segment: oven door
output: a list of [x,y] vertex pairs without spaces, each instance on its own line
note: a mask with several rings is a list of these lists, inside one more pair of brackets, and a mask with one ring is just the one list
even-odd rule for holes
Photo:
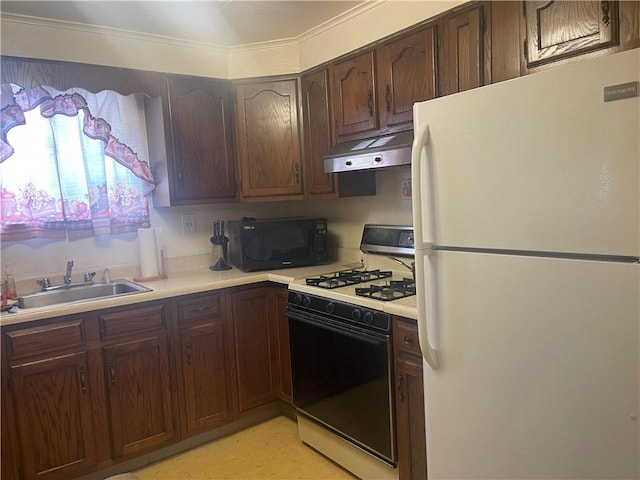
[[339,435],[394,466],[396,464],[392,417],[391,356],[391,344],[389,335],[344,325],[318,315],[290,308],[287,313],[289,320],[293,394],[294,404],[298,411],[325,426]]

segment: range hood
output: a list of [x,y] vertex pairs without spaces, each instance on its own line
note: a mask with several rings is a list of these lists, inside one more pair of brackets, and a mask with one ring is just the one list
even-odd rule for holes
[[324,157],[324,169],[325,173],[331,173],[380,168],[403,165],[409,165],[411,161],[411,150],[413,139],[413,130],[362,140],[343,143],[334,146]]

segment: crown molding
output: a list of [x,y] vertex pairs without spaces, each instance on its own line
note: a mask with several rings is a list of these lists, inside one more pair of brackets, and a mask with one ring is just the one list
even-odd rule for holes
[[250,51],[295,46],[322,33],[330,30],[360,15],[369,10],[389,1],[387,0],[369,0],[311,29],[296,37],[281,39],[270,41],[228,46],[152,34],[138,32],[110,27],[106,27],[74,22],[56,20],[32,16],[2,13],[0,20],[6,22],[55,29],[72,31],[120,38],[153,43],[231,54],[235,54]]

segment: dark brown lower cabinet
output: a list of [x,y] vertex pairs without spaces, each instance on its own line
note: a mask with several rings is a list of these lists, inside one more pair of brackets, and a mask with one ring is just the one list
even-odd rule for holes
[[110,422],[112,437],[112,453],[114,458],[134,456],[138,454],[166,444],[174,440],[173,403],[168,358],[168,338],[166,334],[159,334],[145,338],[116,344],[104,348],[104,361],[108,376],[107,387],[110,412]]
[[19,478],[23,480],[73,478],[95,467],[99,463],[100,426],[96,421],[94,406],[99,411],[101,406],[96,401],[101,392],[100,377],[97,373],[95,358],[87,342],[86,327],[90,319],[80,316],[70,316],[53,323],[41,322],[24,326],[2,327],[2,338],[2,471],[7,479]]
[[60,480],[79,477],[229,423],[243,413],[250,419],[250,410],[276,400],[291,404],[291,380],[288,344],[288,325],[285,313],[287,297],[287,287],[264,284],[188,295],[165,301],[158,301],[3,327],[2,336],[2,475],[9,480]]
[[109,411],[108,419],[111,436],[112,458],[116,460],[131,457],[165,445],[177,439],[174,423],[174,395],[171,380],[169,350],[170,341],[168,327],[170,320],[170,303],[151,303],[140,306],[119,308],[98,314],[100,336],[103,343],[103,365],[106,382],[106,394]]
[[425,423],[423,365],[418,339],[417,326],[415,320],[394,317],[393,327],[396,389],[395,393],[398,460],[399,480],[423,480],[427,478],[426,441]]
[[231,296],[238,388],[239,411],[242,412],[277,399],[278,380],[277,363],[278,359],[277,326],[274,315],[272,288],[268,286],[234,291]]
[[87,374],[88,368],[86,352],[78,352],[12,365],[10,374],[11,393],[19,436],[19,442],[23,465],[21,475],[26,479],[56,479],[71,478],[89,469],[97,464],[96,444],[92,419],[92,407]]
[[184,432],[187,436],[203,432],[224,424],[231,420],[234,414],[231,376],[230,348],[229,335],[230,331],[228,319],[223,312],[222,295],[209,293],[178,301],[179,328],[178,377],[182,387]]

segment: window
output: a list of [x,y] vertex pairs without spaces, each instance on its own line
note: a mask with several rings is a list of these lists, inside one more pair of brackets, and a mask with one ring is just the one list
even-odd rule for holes
[[143,96],[135,95],[124,96],[110,90],[94,94],[81,89],[73,89],[62,92],[50,87],[41,87],[25,90],[15,85],[2,84],[2,141],[0,145],[0,231],[3,241],[13,241],[39,237],[73,239],[108,233],[123,233],[150,226],[147,196],[155,186],[147,161],[148,156]]

